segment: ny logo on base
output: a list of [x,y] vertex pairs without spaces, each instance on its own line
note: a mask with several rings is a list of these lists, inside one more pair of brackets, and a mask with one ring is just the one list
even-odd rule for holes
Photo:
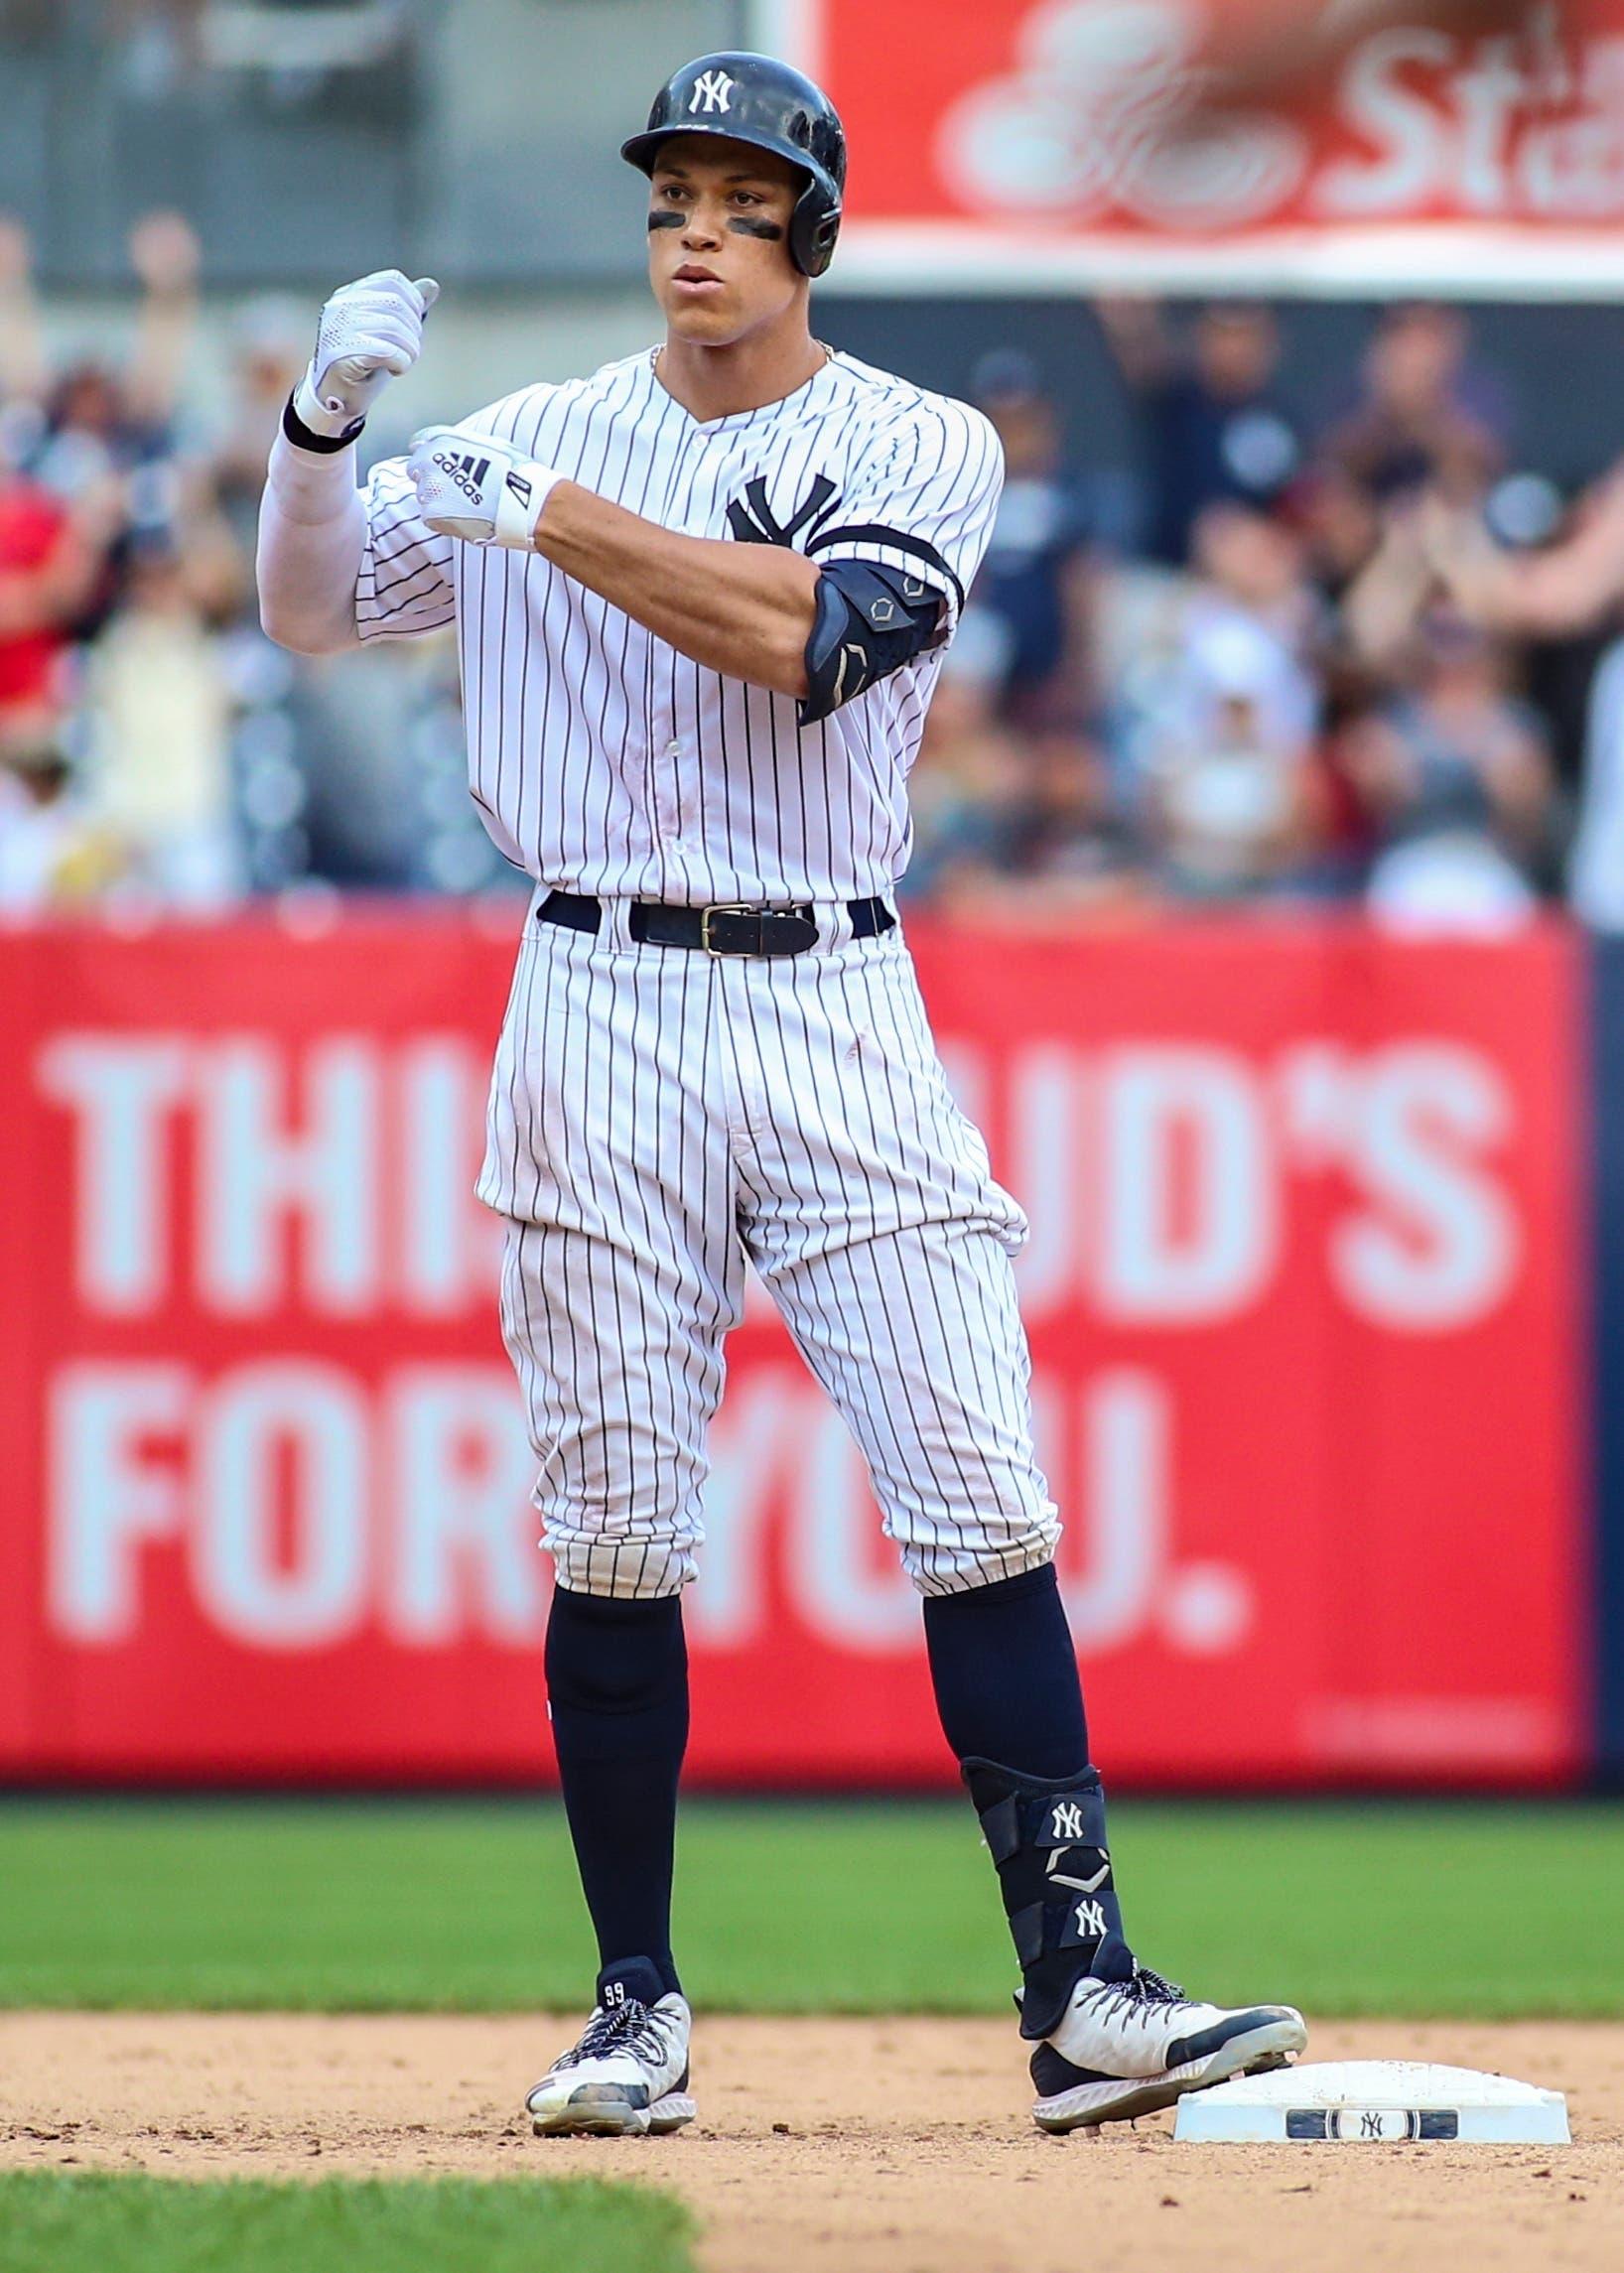
[[1080,1805],[1072,1803],[1057,1804],[1053,1811],[1051,1838],[1079,1842],[1083,1839],[1083,1814]]
[[701,74],[695,84],[689,105],[690,115],[699,112],[728,114],[731,109],[731,95],[736,82],[724,69],[714,69]]

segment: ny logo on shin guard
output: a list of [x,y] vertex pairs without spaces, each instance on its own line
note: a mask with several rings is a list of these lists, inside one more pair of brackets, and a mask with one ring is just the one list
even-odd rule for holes
[[1079,1941],[1095,1941],[1103,1939],[1108,1932],[1107,1921],[1101,1903],[1085,1900],[1078,1903],[1075,1918],[1075,1932]]
[[1080,1842],[1084,1835],[1083,1811],[1079,1803],[1057,1803],[1053,1810],[1050,1835],[1055,1839]]

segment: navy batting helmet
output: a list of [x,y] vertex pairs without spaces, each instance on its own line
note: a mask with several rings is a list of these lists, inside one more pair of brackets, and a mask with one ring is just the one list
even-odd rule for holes
[[663,86],[651,109],[646,130],[623,143],[621,156],[651,176],[660,148],[673,134],[692,133],[730,138],[777,153],[809,177],[790,223],[790,251],[797,267],[807,276],[820,276],[830,265],[840,227],[847,159],[845,132],[830,99],[807,77],[775,59],[747,53],[718,53],[688,63]]

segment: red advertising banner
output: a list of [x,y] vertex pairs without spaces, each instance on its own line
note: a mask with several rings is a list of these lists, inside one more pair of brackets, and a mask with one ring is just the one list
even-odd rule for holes
[[[950,1069],[1035,1227],[1020,1269],[1044,1457],[1068,1526],[1061,1564],[1103,1761],[1118,1780],[1231,1784],[1355,1779],[1559,1781],[1583,1766],[1576,943],[1556,931],[1498,947],[1386,945],[1355,928],[1179,927],[1141,936],[1064,940],[931,930],[914,941]],[[222,929],[0,935],[0,1776],[528,1780],[550,1772],[540,1665],[549,1568],[535,1545],[531,1453],[493,1319],[497,1229],[472,1196],[487,1068],[513,946],[459,915],[360,914],[315,937],[254,917]],[[687,1603],[697,1692],[692,1769],[712,1783],[928,1782],[944,1777],[912,1595],[882,1538],[858,1458],[758,1291],[731,1346],[701,1576]]]
[[1418,291],[1618,297],[1624,272],[1624,0],[1356,0],[1342,8],[1305,8],[1286,0],[1001,0],[976,8],[943,8],[934,0],[763,0],[759,38],[821,75],[844,114],[853,150],[841,289],[1016,291],[1026,289]]

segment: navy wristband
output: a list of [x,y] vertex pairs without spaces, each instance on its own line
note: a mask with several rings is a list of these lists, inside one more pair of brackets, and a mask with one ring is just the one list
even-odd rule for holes
[[314,454],[331,455],[349,447],[361,433],[365,423],[364,419],[358,420],[342,434],[337,437],[322,435],[310,429],[299,417],[291,395],[283,411],[282,432],[291,445]]

